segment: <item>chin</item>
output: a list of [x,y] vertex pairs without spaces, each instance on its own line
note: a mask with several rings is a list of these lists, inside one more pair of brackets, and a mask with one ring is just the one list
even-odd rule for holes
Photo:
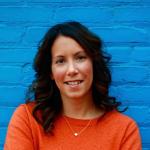
[[71,95],[67,97],[73,99],[78,99],[82,97],[83,96],[77,95]]
[[75,94],[68,94],[67,97],[71,99],[79,99],[84,97],[85,95],[84,94],[76,93],[77,94],[73,93]]

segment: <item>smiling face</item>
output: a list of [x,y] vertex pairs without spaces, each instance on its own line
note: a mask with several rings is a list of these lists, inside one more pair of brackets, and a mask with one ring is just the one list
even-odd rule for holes
[[55,79],[55,82],[60,92],[62,99],[62,100],[67,98],[72,99],[84,98],[89,96],[91,97],[92,90],[91,88],[93,80],[93,69],[92,62],[89,56],[86,54],[84,49],[73,39],[69,37],[63,36],[58,36],[56,40],[54,42],[52,46],[52,52],[51,50],[52,56],[52,74],[51,76],[54,81]]

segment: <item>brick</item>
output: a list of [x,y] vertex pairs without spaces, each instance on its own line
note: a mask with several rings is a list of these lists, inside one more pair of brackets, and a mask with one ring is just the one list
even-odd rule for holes
[[37,50],[36,48],[10,48],[12,49],[8,48],[0,48],[0,63],[25,63],[29,62],[27,63],[32,63]]
[[53,15],[53,10],[52,8],[36,7],[0,7],[0,14],[1,22],[16,22],[14,23],[19,22],[26,23],[33,22],[31,23],[36,22],[44,22],[48,23],[49,21],[49,24],[51,20]]
[[127,85],[129,86],[121,86],[115,87],[113,88],[117,88],[116,91],[116,93],[114,93],[117,97],[118,100],[124,101],[128,101],[130,103],[140,103],[144,105],[145,105],[149,104],[150,94],[149,95],[150,87],[150,86],[131,86]]
[[149,143],[150,145],[150,139],[149,141],[150,137],[150,128],[148,127],[143,127],[139,130],[141,131],[141,135],[143,143]]
[[118,3],[116,4],[121,3],[123,4],[121,5],[125,4],[124,5],[128,4],[129,5],[133,5],[131,4],[136,2],[137,3],[141,1],[142,0],[106,0],[106,2],[110,2],[107,4],[112,3]]
[[8,106],[12,107],[12,106],[14,107],[19,105],[20,104],[25,102],[25,97],[26,89],[25,87],[17,86],[0,86],[0,106]]
[[117,44],[119,43],[117,42],[124,43],[138,43],[147,42],[148,38],[149,40],[149,35],[142,31],[141,28],[137,28],[129,26],[118,26],[114,25],[116,26],[106,27],[95,27],[92,29],[98,36],[102,38],[104,42],[118,43]]
[[0,3],[10,3],[6,5],[8,5],[13,2],[13,3],[16,2],[14,3],[18,2],[22,2],[22,0],[1,0]]
[[55,21],[73,20],[77,20],[81,22],[108,22],[109,19],[109,23],[110,23],[112,19],[111,20],[112,16],[112,12],[111,9],[107,8],[101,8],[95,7],[87,8],[89,7],[84,8],[86,7],[80,8],[80,7],[78,8],[75,7],[71,8],[62,8],[56,9],[56,12],[54,18]]
[[28,0],[28,2],[33,2],[31,3],[35,2],[34,3],[38,2],[42,3],[46,2],[53,3],[61,2],[63,0],[49,0],[51,1],[47,0],[41,0],[43,1],[39,0]]
[[26,43],[28,45],[32,45],[36,44],[37,45],[44,36],[48,29],[49,28],[37,27],[31,27],[33,28],[29,28],[26,32],[25,36],[23,37],[24,43]]
[[1,127],[0,128],[0,148],[4,146],[3,145],[4,143],[7,130],[7,128]]
[[[107,5],[108,4],[112,3],[111,4],[115,2],[120,2],[118,3],[123,2],[138,2],[141,0],[120,0],[122,1],[118,0],[108,0],[102,1],[96,0],[92,1],[94,0],[87,0],[89,1],[84,0],[83,2],[82,0],[82,3],[86,3],[87,1],[87,3],[92,2],[97,4],[98,3],[102,4],[100,3],[106,3],[107,1]],[[81,0],[50,0],[52,1],[47,0],[43,0],[42,2],[60,2],[65,3],[63,2],[67,3],[68,1],[68,3],[77,2],[81,2]],[[40,0],[29,0],[27,1],[36,2],[40,2],[42,1]]]
[[[3,42],[3,43],[12,42],[20,42],[22,36],[24,32],[24,29],[20,27],[12,27],[6,26],[4,27],[0,27],[0,34],[1,32],[0,37],[0,43]],[[1,12],[1,7],[0,10]],[[0,15],[1,17],[1,13]]]
[[149,22],[150,18],[150,6],[129,6],[127,7],[114,7],[113,12],[113,17],[114,21],[132,22],[142,22],[146,21]]
[[112,80],[115,82],[121,82],[125,83],[132,82],[130,83],[140,82],[142,83],[147,81],[148,80],[148,76],[149,68],[145,67],[133,66],[125,66],[121,65],[123,66],[116,66],[112,67]]
[[149,0],[141,0],[141,2],[145,4],[148,3],[149,5]]
[[13,66],[0,66],[0,83],[19,83],[21,80],[22,75],[21,72],[21,70],[22,72],[21,67]]
[[149,112],[150,108],[147,106],[130,106],[130,104],[126,112],[123,113],[129,116],[134,119],[137,123],[142,124],[140,123],[145,123],[150,120]]
[[[0,126],[8,126],[8,124],[15,109],[15,107],[0,107],[0,112],[1,116],[0,121]],[[6,116],[6,114],[7,114],[7,115]]]
[[22,83],[26,86],[30,85],[34,79],[35,72],[34,71],[31,64],[26,64],[25,66],[24,64],[23,70],[23,74]]
[[[116,86],[112,85],[109,87],[109,95],[112,96],[118,97],[118,91]],[[120,99],[119,100],[120,102]]]
[[132,54],[132,58],[134,61],[141,62],[150,62],[150,47],[135,47],[133,53]]
[[130,57],[132,56],[130,56],[132,52],[132,48],[130,47],[108,47],[107,49],[106,47],[106,52],[108,52],[108,54],[111,54],[111,62],[116,63],[122,63],[129,62],[130,61]]

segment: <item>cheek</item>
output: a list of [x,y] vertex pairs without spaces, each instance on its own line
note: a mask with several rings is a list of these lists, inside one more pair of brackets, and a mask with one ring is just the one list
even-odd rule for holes
[[64,75],[65,77],[65,72],[61,69],[53,69],[52,72],[52,76],[55,81],[56,82],[63,81]]
[[93,67],[91,62],[90,61],[86,63],[82,66],[82,70],[89,78],[92,77],[93,79]]

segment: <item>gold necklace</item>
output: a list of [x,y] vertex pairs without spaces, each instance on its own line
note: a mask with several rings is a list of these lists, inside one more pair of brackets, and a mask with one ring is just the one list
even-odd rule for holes
[[66,123],[71,130],[74,136],[77,137],[79,135],[88,128],[92,120],[89,120],[85,127],[82,128],[79,132],[75,132],[71,126],[67,118],[64,116],[64,119]]

